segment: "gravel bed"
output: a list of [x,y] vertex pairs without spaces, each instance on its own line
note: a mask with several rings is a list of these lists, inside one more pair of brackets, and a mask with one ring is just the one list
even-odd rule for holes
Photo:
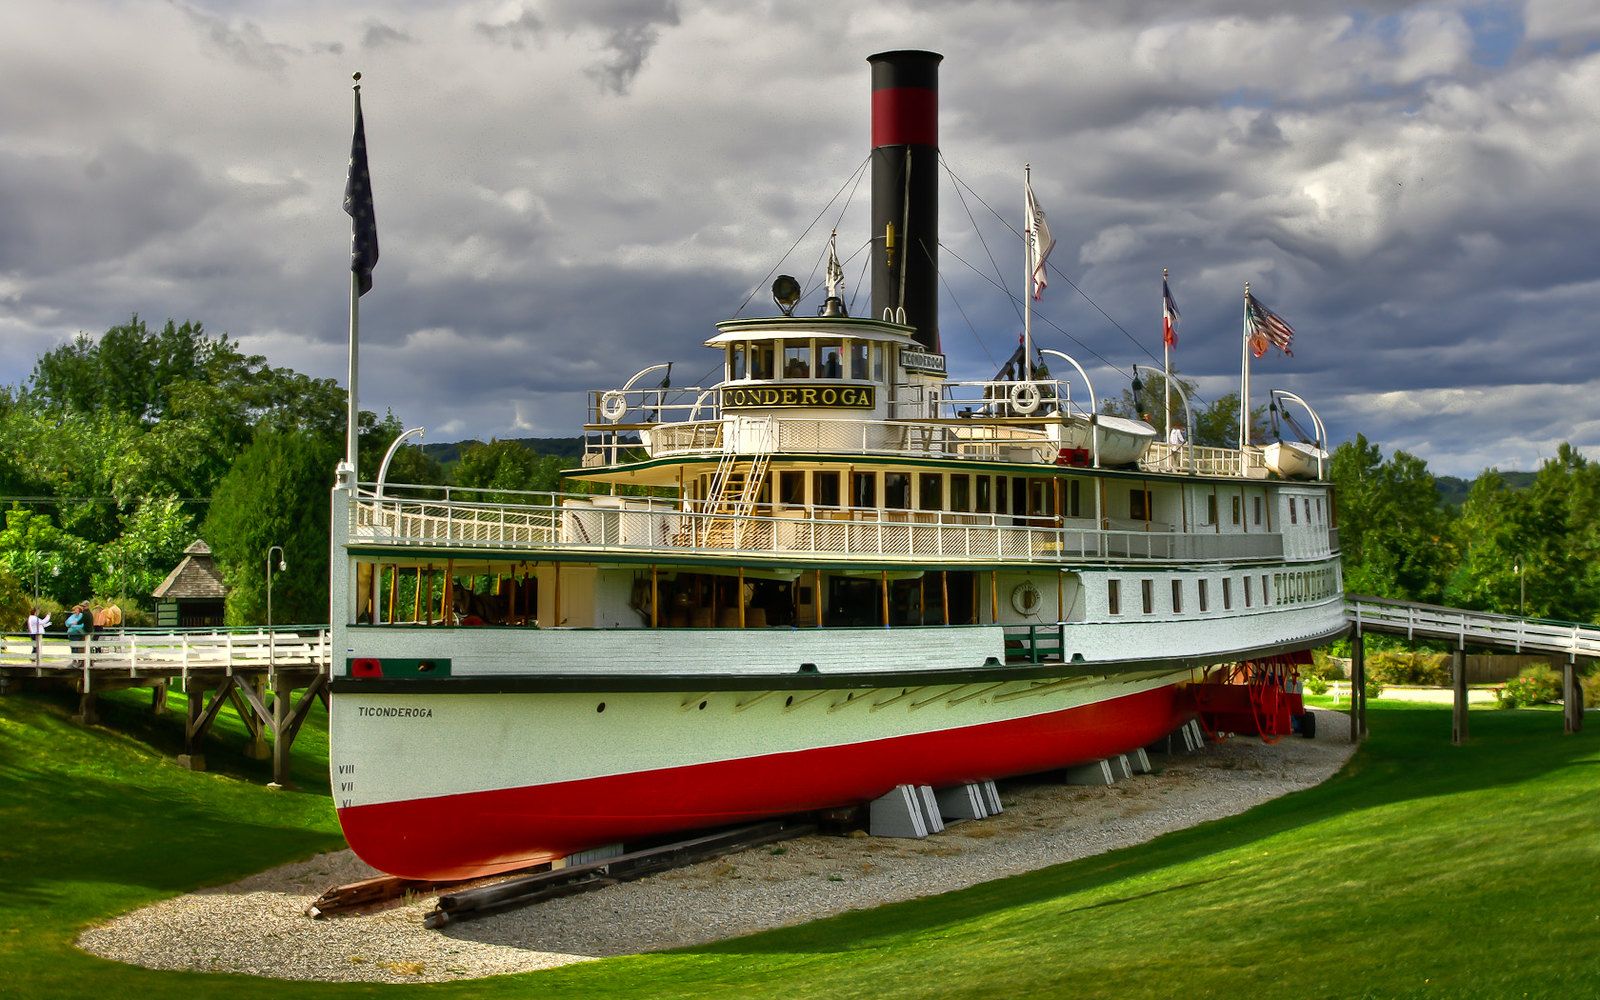
[[149,906],[84,931],[77,944],[97,956],[159,969],[226,972],[298,980],[393,982],[446,981],[543,969],[585,960],[700,944],[894,901],[941,893],[1146,841],[1167,832],[1241,812],[1261,802],[1318,784],[1336,772],[1351,754],[1347,716],[1318,710],[1316,740],[1288,737],[1271,747],[1251,738],[1237,738],[1193,754],[1151,755],[1156,772],[1108,787],[1074,787],[1028,779],[1000,783],[1004,813],[982,821],[959,823],[927,840],[810,836],[540,905],[428,931],[421,923],[434,898],[417,897],[368,914],[313,921],[302,912],[325,889],[375,874],[347,851],[328,854]]

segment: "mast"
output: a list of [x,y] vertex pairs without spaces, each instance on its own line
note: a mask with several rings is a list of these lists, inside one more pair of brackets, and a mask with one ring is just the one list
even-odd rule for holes
[[[1168,269],[1164,267],[1162,271],[1163,287],[1163,299],[1162,304],[1163,318],[1163,363],[1164,431],[1167,441],[1171,442],[1171,409],[1170,404],[1171,386],[1170,363],[1170,346],[1169,339],[1166,335],[1166,314],[1167,306],[1165,289],[1168,276]],[[1188,431],[1192,433],[1192,427]]]
[[1250,299],[1249,282],[1244,283],[1244,311],[1241,342],[1241,392],[1240,396],[1239,441],[1241,456],[1249,444],[1249,366],[1250,346],[1249,303]]
[[1031,331],[1031,303],[1033,299],[1032,286],[1035,263],[1037,235],[1034,225],[1034,212],[1028,193],[1031,189],[1031,165],[1025,164],[1025,196],[1024,217],[1026,221],[1024,237],[1024,305],[1023,358],[1022,381],[1032,381],[1031,354],[1032,350]]

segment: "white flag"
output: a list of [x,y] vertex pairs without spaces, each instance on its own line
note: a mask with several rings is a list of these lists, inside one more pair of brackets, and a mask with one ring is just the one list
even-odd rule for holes
[[1033,285],[1032,293],[1034,300],[1040,300],[1048,284],[1045,263],[1056,243],[1050,233],[1044,211],[1039,206],[1029,181],[1026,187],[1026,201],[1027,217],[1026,222],[1029,258]]

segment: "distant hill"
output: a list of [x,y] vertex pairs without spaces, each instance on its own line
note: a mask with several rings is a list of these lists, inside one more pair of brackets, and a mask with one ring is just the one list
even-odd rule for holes
[[[1465,502],[1473,481],[1453,476],[1437,476],[1436,487],[1443,503],[1452,510],[1459,510]],[[1510,488],[1518,490],[1529,488],[1537,474],[1532,472],[1503,471],[1499,473]]]
[[[582,457],[584,447],[582,437],[503,439],[520,445],[541,456],[549,455],[572,460],[574,464]],[[457,442],[428,444],[423,445],[424,452],[445,467],[452,466],[460,460],[461,452],[469,446],[484,443],[475,439],[469,439]]]

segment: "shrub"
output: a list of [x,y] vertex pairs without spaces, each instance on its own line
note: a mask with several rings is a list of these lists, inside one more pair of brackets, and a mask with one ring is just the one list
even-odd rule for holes
[[1312,674],[1305,678],[1305,687],[1308,692],[1314,695],[1322,695],[1326,694],[1329,688],[1329,682],[1323,677]]
[[1534,665],[1526,668],[1515,678],[1508,680],[1497,696],[1500,708],[1517,708],[1536,704],[1559,702],[1562,696],[1561,675],[1548,665]]
[[1349,659],[1337,657],[1326,651],[1318,649],[1312,651],[1312,663],[1301,668],[1302,675],[1308,678],[1315,677],[1322,680],[1343,679],[1349,677]]
[[1405,685],[1445,687],[1451,684],[1450,654],[1401,651],[1377,651],[1366,656],[1366,665],[1369,685],[1374,681],[1384,685]]
[[1600,668],[1590,670],[1588,674],[1580,679],[1580,684],[1585,708],[1600,708]]

